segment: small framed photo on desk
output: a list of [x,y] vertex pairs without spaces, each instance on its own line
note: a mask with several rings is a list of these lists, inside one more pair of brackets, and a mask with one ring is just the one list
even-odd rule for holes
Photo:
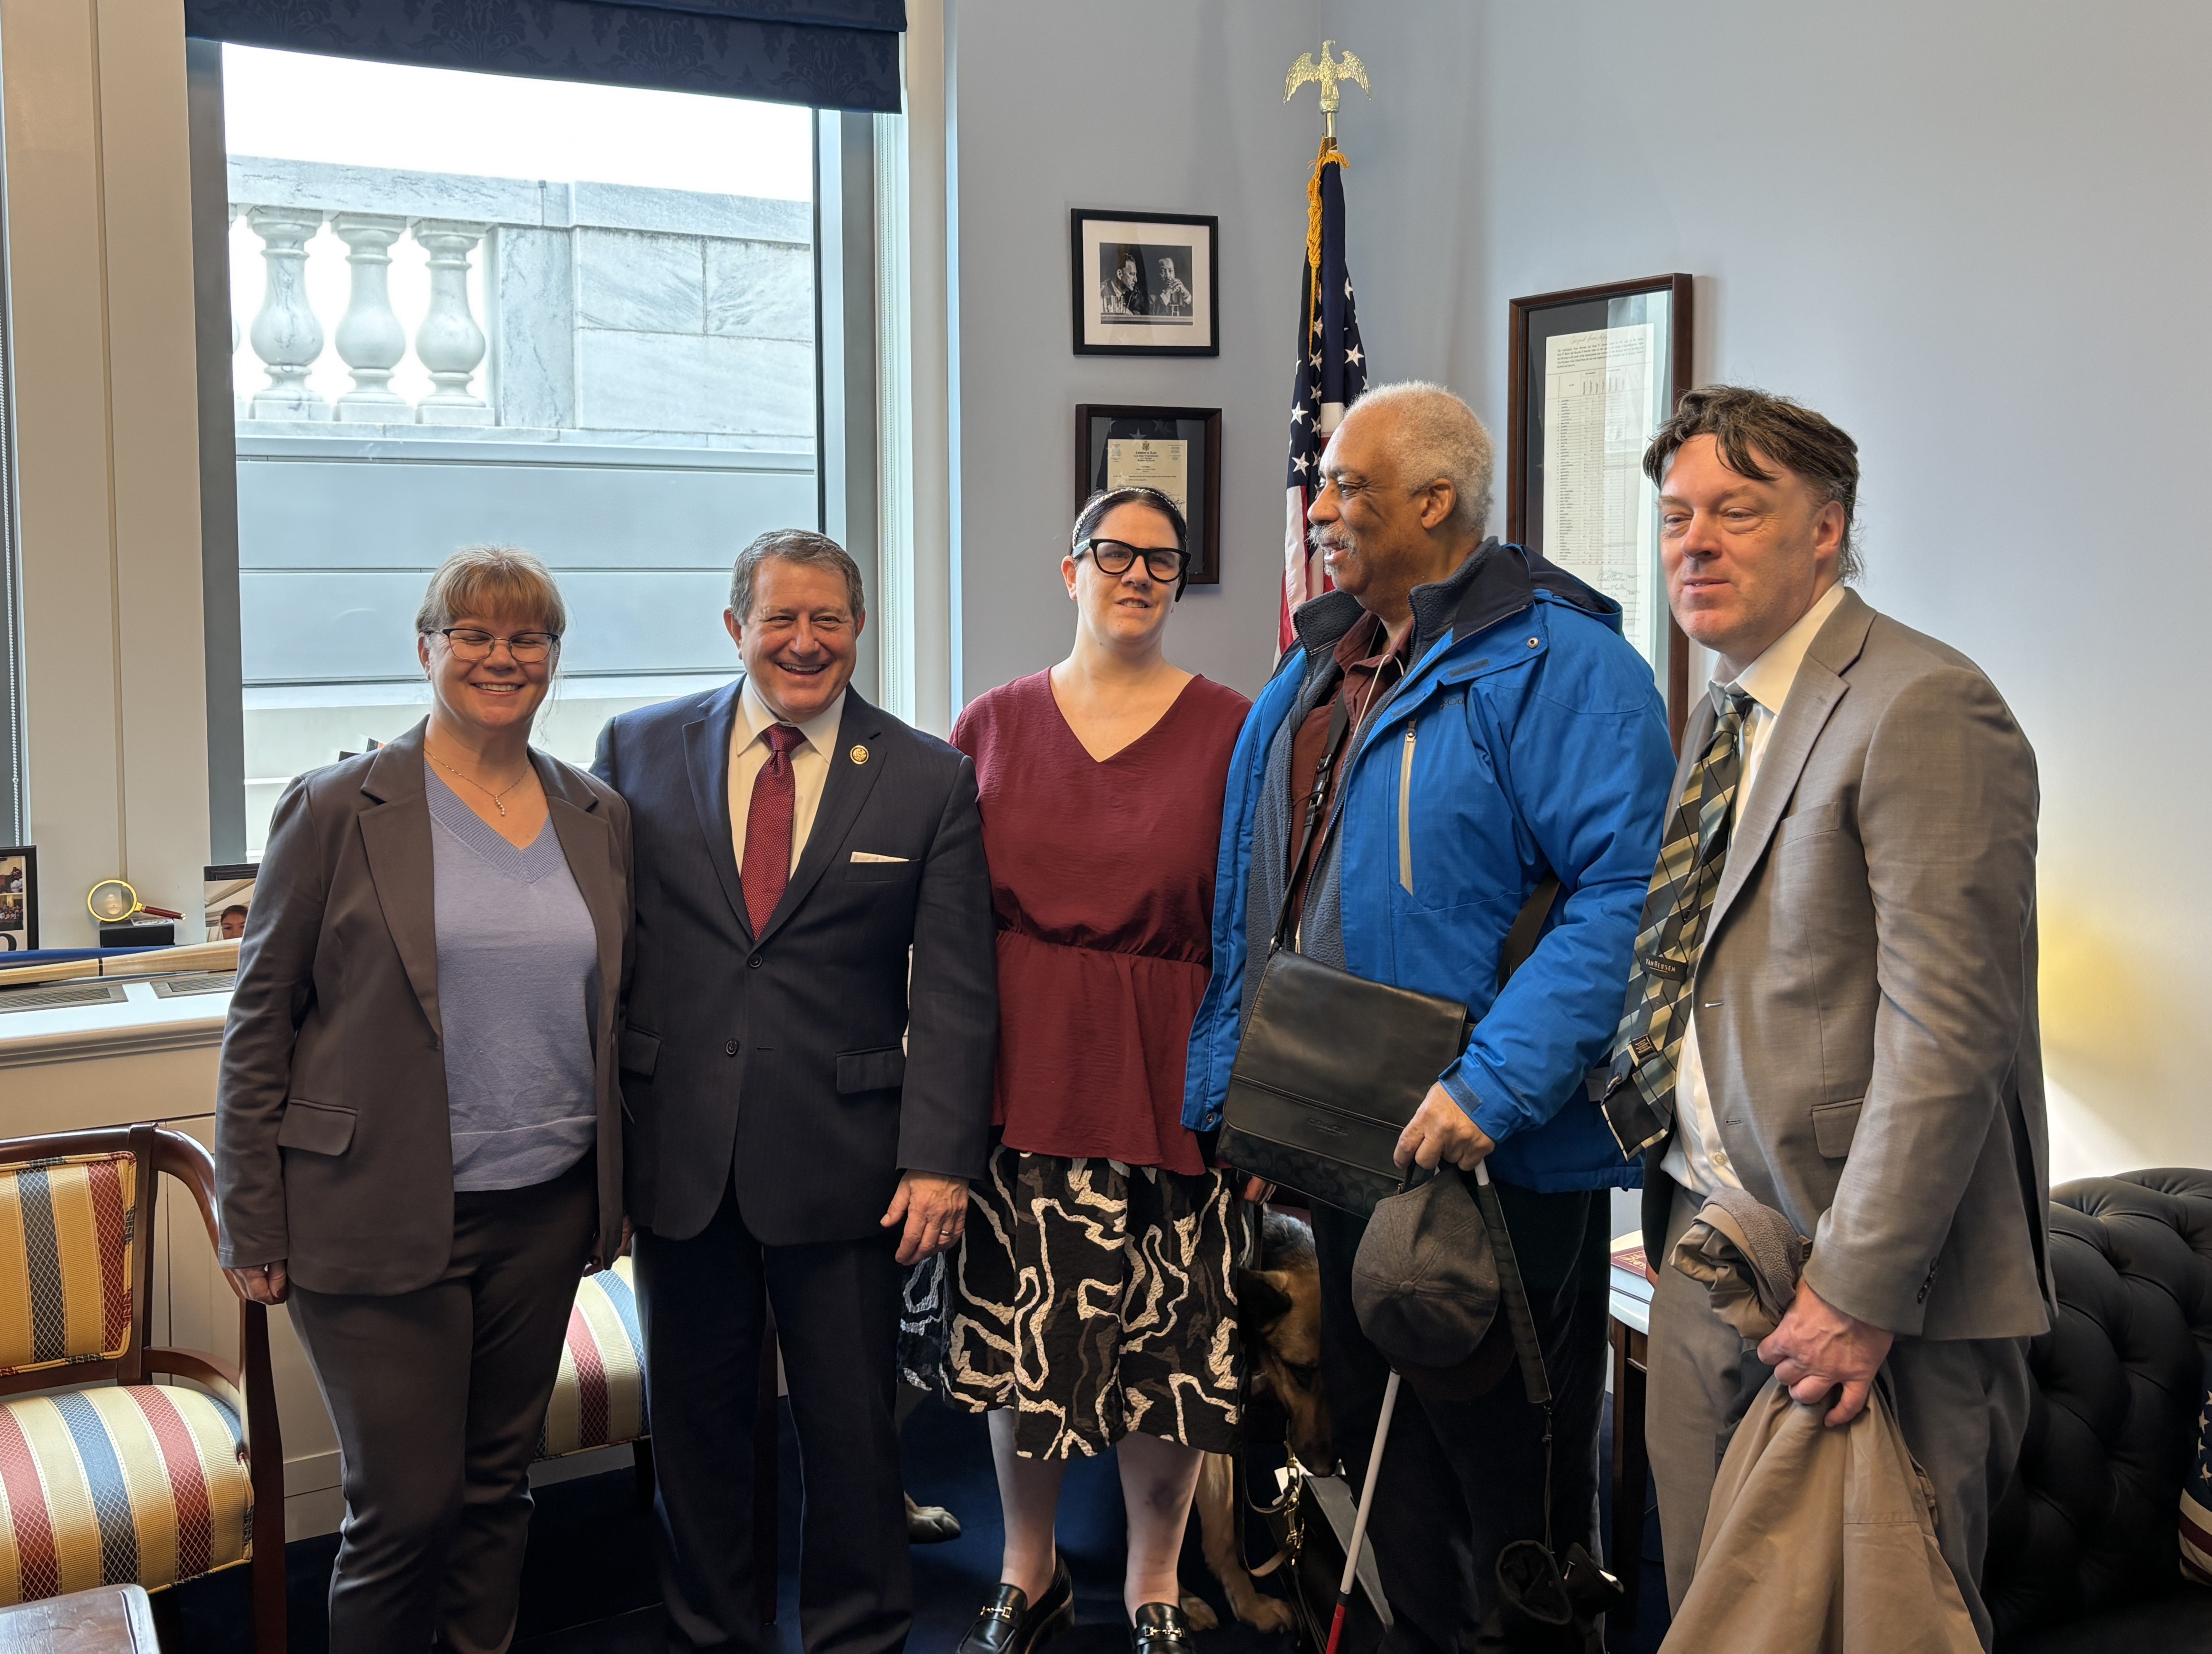
[[204,912],[207,942],[242,938],[258,874],[257,863],[209,865],[204,869]]
[[25,845],[0,848],[0,954],[31,951],[39,946],[36,847]]

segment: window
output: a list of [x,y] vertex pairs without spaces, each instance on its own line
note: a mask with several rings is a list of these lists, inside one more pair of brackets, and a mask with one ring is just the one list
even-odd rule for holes
[[18,845],[30,839],[29,813],[24,773],[20,568],[15,508],[12,336],[12,307],[8,299],[5,206],[0,204],[0,844]]
[[239,663],[246,853],[258,856],[277,794],[297,773],[398,735],[422,717],[428,697],[416,656],[412,619],[430,570],[453,548],[481,541],[525,546],[550,566],[570,605],[559,686],[538,728],[538,744],[572,762],[588,762],[601,724],[615,712],[727,681],[733,657],[720,621],[733,551],[763,528],[819,524],[813,111],[714,97],[477,75],[225,45],[222,48],[236,448]]

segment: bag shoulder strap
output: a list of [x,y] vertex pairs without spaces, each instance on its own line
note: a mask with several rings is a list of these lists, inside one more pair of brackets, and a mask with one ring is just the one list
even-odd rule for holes
[[1501,989],[1533,953],[1562,887],[1558,875],[1547,869],[1516,915],[1501,948],[1498,983]]
[[1533,1315],[1500,1197],[1492,1181],[1468,1175],[1492,1246],[1500,1290],[1530,1404],[1548,1409],[1553,1399],[1540,1344],[1536,1335]]
[[1294,853],[1291,858],[1283,900],[1272,947],[1278,951],[1287,943],[1294,928],[1294,903],[1302,888],[1300,877],[1319,821],[1324,846],[1342,809],[1340,797],[1325,822],[1320,822],[1324,805],[1328,800],[1330,777],[1342,755],[1351,728],[1348,706],[1341,693],[1335,693],[1323,751],[1317,765],[1304,823]]

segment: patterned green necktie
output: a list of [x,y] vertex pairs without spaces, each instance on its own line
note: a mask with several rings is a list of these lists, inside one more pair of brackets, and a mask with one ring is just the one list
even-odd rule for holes
[[1687,1028],[1686,1008],[1705,938],[1705,930],[1726,860],[1734,805],[1741,772],[1741,736],[1752,700],[1746,693],[1714,685],[1712,692],[1717,718],[1706,749],[1686,779],[1651,882],[1639,929],[1625,1011],[1615,1038],[1613,1076],[1602,1106],[1609,1125],[1625,1156],[1632,1159],[1669,1134],[1674,1122],[1679,1052]]

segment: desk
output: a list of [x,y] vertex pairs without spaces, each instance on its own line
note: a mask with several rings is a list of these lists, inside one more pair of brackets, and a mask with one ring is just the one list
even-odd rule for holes
[[[1648,1340],[1651,1286],[1641,1275],[1616,1263],[1612,1270],[1608,1325],[1613,1378],[1612,1531],[1607,1536],[1607,1562],[1626,1591],[1625,1605],[1607,1618],[1627,1628],[1636,1625],[1649,1469],[1644,1425],[1648,1376]],[[1641,1237],[1622,1237],[1613,1244],[1616,1257],[1633,1245],[1640,1260]]]
[[0,1608],[0,1654],[161,1654],[147,1592],[136,1584],[96,1589]]

